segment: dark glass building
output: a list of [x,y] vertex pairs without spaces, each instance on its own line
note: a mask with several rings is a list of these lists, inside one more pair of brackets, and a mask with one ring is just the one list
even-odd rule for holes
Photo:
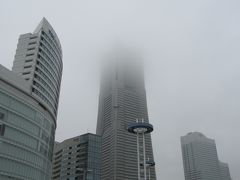
[[94,134],[89,133],[72,138],[65,140],[61,143],[55,142],[54,150],[53,165],[53,169],[52,180],[100,180],[100,165],[101,143],[101,137]]

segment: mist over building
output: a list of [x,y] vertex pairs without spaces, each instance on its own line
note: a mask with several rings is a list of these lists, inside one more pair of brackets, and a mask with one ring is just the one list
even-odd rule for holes
[[[101,156],[102,160],[101,169],[101,180],[123,180],[127,179],[136,180],[138,179],[137,149],[137,142],[136,135],[130,134],[127,130],[128,125],[133,122],[136,122],[136,119],[142,119],[146,122],[149,122],[148,115],[144,80],[143,63],[137,55],[126,49],[118,49],[111,53],[106,57],[106,61],[103,65],[102,69],[98,111],[98,117],[96,133],[102,137],[102,152]],[[153,161],[154,161],[151,138],[150,134],[146,134],[146,157]],[[156,179],[155,168],[153,167],[150,169],[151,179]]]
[[46,180],[51,179],[52,162],[52,158],[55,134],[57,113],[61,80],[62,72],[62,55],[61,46],[55,31],[44,17],[34,32],[21,35],[19,39],[12,71],[11,71],[0,65],[0,179],[8,180],[13,179],[23,179]]
[[184,168],[185,180],[229,180],[231,179],[229,169],[227,164],[219,161],[216,147],[215,140],[206,137],[206,136],[199,132],[191,132],[186,135],[181,137],[182,156]]

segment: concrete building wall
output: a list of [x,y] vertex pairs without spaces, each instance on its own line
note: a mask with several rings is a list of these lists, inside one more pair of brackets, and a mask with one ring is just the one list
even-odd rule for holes
[[189,133],[185,136],[182,136],[181,139],[182,155],[184,168],[185,180],[220,180],[221,178],[219,163],[217,152],[216,145],[214,140],[208,138],[201,133],[197,132],[192,132],[194,133]]
[[60,88],[62,72],[62,52],[60,43],[56,34],[52,27],[44,17],[38,26],[34,32],[34,33],[21,34],[19,38],[16,52],[12,70],[15,73],[20,76],[31,84],[31,91],[32,95],[40,101],[41,101],[44,106],[49,109],[54,116],[57,116],[58,102],[60,92]]
[[20,36],[13,65],[12,72],[0,65],[0,179],[6,180],[21,179],[47,180],[51,179],[52,161],[57,112],[62,72],[62,61],[61,46],[56,34],[50,25],[44,17],[34,32],[35,33],[28,33]]
[[51,163],[55,130],[55,121],[53,116],[41,106],[39,104],[29,93],[29,84],[24,80],[2,66],[0,66],[0,163],[0,179],[9,180],[14,178],[19,179],[49,180],[51,176]]
[[55,141],[54,151],[53,164],[53,170],[52,179],[55,180],[100,180],[100,167],[101,137],[97,135],[88,133],[83,135],[68,139],[60,143]]

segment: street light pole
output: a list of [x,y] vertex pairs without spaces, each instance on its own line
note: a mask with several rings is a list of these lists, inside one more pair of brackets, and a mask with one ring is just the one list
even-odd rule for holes
[[150,160],[148,156],[148,160],[146,162],[148,168],[148,172],[149,180],[150,180],[150,173],[151,175],[150,171],[151,173],[150,169],[151,167],[155,166],[155,162]]
[[[145,134],[151,133],[153,130],[153,126],[150,124],[146,122],[142,119],[142,122],[140,122],[139,123],[138,118],[135,123],[133,123],[129,124],[127,131],[131,133],[137,135],[137,158],[138,176],[138,180],[147,180],[146,158],[145,139]],[[142,176],[142,172],[143,170],[143,174]],[[141,142],[140,140],[141,138]]]

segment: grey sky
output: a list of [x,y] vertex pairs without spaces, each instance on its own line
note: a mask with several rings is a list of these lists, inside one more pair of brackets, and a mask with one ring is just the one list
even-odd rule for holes
[[11,68],[16,48],[18,37],[21,33],[32,32],[40,21],[43,16],[47,18],[57,33],[62,45],[64,67],[56,139],[61,140],[87,132],[95,132],[97,113],[99,86],[99,61],[105,52],[109,51],[114,41],[118,41],[129,46],[141,49],[145,60],[145,76],[148,106],[150,121],[155,126],[155,130],[152,134],[157,175],[160,180],[184,180],[180,143],[180,137],[190,131],[199,131],[216,140],[218,152],[220,160],[229,163],[231,173],[233,180],[240,180],[240,174],[239,170],[240,164],[240,135],[239,131],[240,125],[240,25],[240,1],[236,0],[120,0],[108,0],[34,1],[16,1],[10,0],[2,2],[0,8],[0,24],[1,28],[0,39],[0,50],[1,58],[0,63],[6,67]]

